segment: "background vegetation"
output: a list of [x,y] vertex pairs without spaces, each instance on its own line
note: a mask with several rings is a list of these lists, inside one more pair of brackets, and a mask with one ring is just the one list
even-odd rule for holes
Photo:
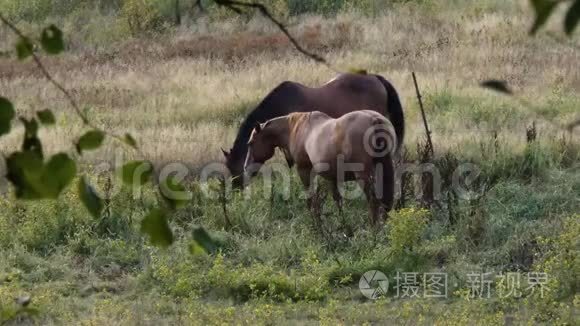
[[[526,1],[396,1],[318,2],[274,1],[274,12],[290,22],[291,30],[307,48],[320,52],[340,68],[363,67],[386,76],[400,89],[408,120],[407,160],[421,160],[422,130],[409,71],[417,71],[437,152],[433,162],[447,175],[458,162],[473,162],[483,169],[479,184],[485,186],[485,196],[472,200],[455,200],[446,186],[439,206],[423,210],[407,188],[405,208],[395,212],[386,226],[377,232],[367,227],[364,201],[348,202],[343,220],[329,201],[324,208],[325,231],[318,233],[295,186],[290,201],[284,201],[277,183],[267,200],[255,188],[250,201],[237,193],[228,198],[227,213],[232,226],[227,225],[220,201],[205,198],[194,175],[205,164],[221,159],[219,148],[230,146],[241,118],[271,89],[283,80],[296,80],[312,86],[327,82],[334,74],[294,52],[285,37],[259,16],[234,16],[210,5],[205,16],[183,0],[181,25],[175,23],[174,1],[0,1],[0,10],[31,36],[52,22],[63,29],[68,50],[64,56],[42,58],[56,78],[63,81],[94,123],[118,133],[129,131],[142,141],[143,154],[159,167],[168,162],[185,162],[192,170],[187,186],[194,198],[170,220],[177,242],[165,251],[151,246],[139,231],[141,220],[157,199],[151,187],[138,199],[103,170],[102,163],[139,155],[112,144],[83,156],[81,168],[101,194],[116,193],[96,219],[79,204],[75,189],[69,189],[56,201],[16,202],[10,194],[0,200],[0,323],[83,324],[119,324],[324,323],[499,324],[520,322],[574,324],[579,305],[580,187],[578,135],[564,132],[560,126],[578,117],[580,74],[574,67],[580,62],[579,39],[560,36],[560,18],[533,39],[526,35],[533,21]],[[0,30],[0,91],[13,102],[19,114],[32,117],[37,109],[53,109],[57,125],[40,129],[46,152],[71,151],[69,138],[82,135],[85,128],[59,93],[46,83],[32,62],[16,62],[12,50],[15,38],[3,26]],[[368,269],[379,269],[392,279],[400,271],[449,273],[450,299],[398,299],[392,296],[370,302],[358,292],[358,278]],[[491,299],[472,299],[468,293],[468,272],[531,272],[548,272],[550,279],[544,298],[526,293],[522,299],[501,298],[502,279],[494,279]],[[490,94],[479,87],[479,81],[491,77],[505,79],[525,101]],[[198,226],[205,226],[219,246],[207,255],[190,239]],[[16,133],[0,139],[2,153],[19,147],[23,126],[15,125]],[[536,137],[526,140],[526,130],[535,122]]]

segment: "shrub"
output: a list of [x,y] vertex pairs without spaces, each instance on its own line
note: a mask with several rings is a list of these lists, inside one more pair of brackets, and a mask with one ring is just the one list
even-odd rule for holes
[[538,240],[542,247],[542,255],[538,262],[534,265],[533,270],[547,274],[549,278],[549,285],[550,292],[548,297],[553,299],[560,300],[568,298],[578,293],[580,287],[580,214],[576,214],[566,219],[563,225],[563,232],[555,238],[548,239],[540,237]]
[[407,252],[411,252],[419,246],[423,234],[426,229],[429,213],[429,211],[422,209],[407,208],[398,211],[391,215],[387,223],[389,231],[388,235],[389,245],[394,256],[400,256]]
[[260,263],[255,263],[250,267],[233,266],[226,261],[223,256],[218,255],[214,261],[213,266],[207,275],[207,279],[213,291],[219,292],[223,295],[230,296],[242,301],[246,301],[253,298],[266,298],[277,301],[320,300],[325,298],[329,291],[329,283],[323,278],[319,277],[319,273],[314,273],[312,269],[317,269],[318,264],[316,258],[312,256],[305,258],[305,270],[290,275],[279,271],[271,265]]
[[545,273],[547,283],[543,284],[543,291],[538,289],[530,294],[526,301],[533,313],[533,321],[540,324],[557,322],[562,325],[574,324],[575,317],[573,311],[577,308],[580,301],[578,294],[580,287],[580,240],[580,215],[576,214],[564,220],[561,233],[557,236],[549,238],[539,237],[540,251],[539,258],[532,268],[532,272]]
[[41,0],[30,0],[26,1],[10,0],[0,1],[0,12],[4,13],[9,19],[17,21],[22,20],[29,21],[43,21],[50,14],[52,5],[51,1]]
[[151,30],[160,29],[162,20],[161,14],[155,4],[152,0],[124,0],[121,12],[121,18],[127,25],[133,35],[137,35],[143,32]]

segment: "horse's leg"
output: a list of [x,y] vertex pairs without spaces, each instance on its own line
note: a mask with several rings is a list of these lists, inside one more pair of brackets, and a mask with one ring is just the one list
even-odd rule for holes
[[301,181],[307,193],[307,205],[310,210],[312,207],[312,203],[313,191],[311,185],[311,170],[306,168],[298,168],[298,173]]
[[319,206],[318,200],[318,196],[316,187],[313,187],[314,181],[312,177],[312,169],[308,168],[298,168],[298,173],[302,183],[307,191],[307,205],[315,220],[319,225],[320,230],[322,233],[322,222],[320,217],[320,213],[315,206]]
[[380,215],[383,217],[383,222],[387,220],[389,216],[388,213],[392,209],[394,200],[394,189],[395,179],[394,181],[395,170],[394,163],[389,154],[379,163],[375,167],[375,183],[376,185],[375,190],[379,191],[377,198],[381,205],[380,206],[382,211]]
[[315,189],[313,203],[313,207],[315,216],[320,220],[321,225],[322,225],[321,216],[322,218],[323,209],[324,201],[325,203],[327,193],[322,191],[322,187],[320,187],[320,185],[315,183]]
[[373,190],[374,185],[371,178],[366,174],[361,174],[357,176],[358,182],[365,194],[369,207],[369,214],[371,225],[375,225],[377,220],[378,209],[378,205],[376,197]]
[[368,188],[366,192],[371,214],[371,222],[373,226],[376,226],[378,223],[379,205],[380,206],[376,197],[374,189],[374,184],[371,180],[366,183],[367,188]]

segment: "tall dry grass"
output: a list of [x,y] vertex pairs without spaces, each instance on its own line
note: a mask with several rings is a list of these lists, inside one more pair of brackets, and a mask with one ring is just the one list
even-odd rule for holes
[[[374,18],[351,12],[328,18],[317,16],[302,16],[290,29],[307,48],[322,53],[337,69],[362,68],[387,76],[400,92],[407,116],[409,135],[406,141],[411,145],[424,134],[418,113],[410,71],[416,71],[427,106],[427,113],[433,127],[435,146],[441,149],[461,149],[462,144],[497,132],[501,139],[517,148],[525,141],[525,127],[536,120],[541,135],[551,138],[561,135],[560,125],[578,116],[580,81],[578,39],[559,39],[548,32],[534,38],[527,35],[531,14],[522,1],[489,9],[484,6],[458,10],[453,7],[402,5]],[[45,58],[50,71],[71,90],[75,97],[98,124],[116,133],[132,132],[139,140],[148,158],[158,162],[181,161],[195,168],[212,161],[221,160],[220,146],[226,148],[232,143],[239,123],[246,113],[277,84],[285,80],[294,80],[314,87],[332,78],[336,73],[298,54],[284,37],[263,19],[255,18],[249,22],[235,21],[216,23],[206,21],[192,27],[149,39],[131,39],[110,48],[91,49],[76,47],[60,58]],[[73,150],[71,139],[81,134],[84,128],[64,99],[35,69],[33,63],[1,58],[0,63],[0,94],[13,100],[19,113],[31,115],[34,110],[49,108],[58,112],[58,126],[44,131],[47,151]],[[528,107],[513,99],[492,94],[477,85],[486,78],[504,79],[533,106]],[[94,162],[112,157],[119,146],[110,142],[107,147],[87,157],[87,161]],[[21,134],[15,133],[0,140],[0,148],[16,148]]]

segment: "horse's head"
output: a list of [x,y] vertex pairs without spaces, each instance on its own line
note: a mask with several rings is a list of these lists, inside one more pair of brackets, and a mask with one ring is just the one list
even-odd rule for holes
[[222,152],[225,158],[225,163],[232,177],[232,186],[236,188],[242,188],[244,185],[243,181],[244,165],[245,156],[236,154],[232,148],[229,152],[223,149],[222,148]]
[[272,136],[268,129],[267,123],[261,125],[257,123],[252,133],[248,142],[248,149],[244,165],[244,174],[249,177],[255,176],[263,164],[268,160],[274,156],[276,146]]

